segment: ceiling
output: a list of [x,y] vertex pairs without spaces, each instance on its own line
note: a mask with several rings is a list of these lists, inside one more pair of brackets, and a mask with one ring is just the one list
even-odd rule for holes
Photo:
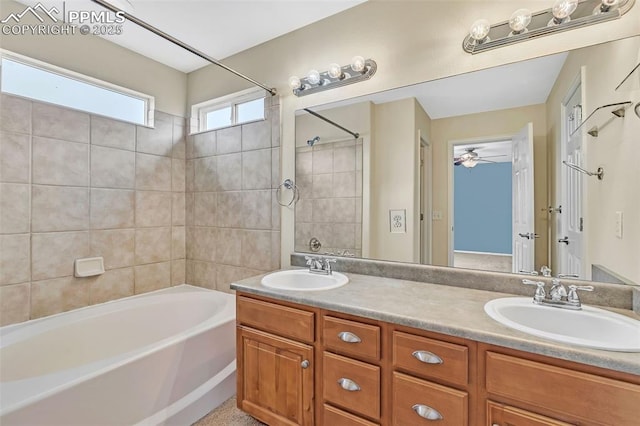
[[[114,5],[170,35],[216,59],[222,59],[360,4],[367,0],[106,0]],[[183,72],[191,72],[208,64],[208,62],[170,43],[132,23],[126,22],[121,35],[105,36],[108,40]],[[103,10],[100,6],[88,0],[66,0],[66,10]],[[55,6],[62,10],[62,0],[16,0],[21,3],[33,6],[39,2],[48,7]]]

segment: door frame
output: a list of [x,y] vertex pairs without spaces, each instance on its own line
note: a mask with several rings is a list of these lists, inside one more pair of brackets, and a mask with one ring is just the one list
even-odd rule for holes
[[447,247],[448,257],[447,266],[453,267],[454,263],[454,219],[454,166],[453,162],[454,154],[454,147],[458,145],[483,144],[511,141],[514,134],[502,134],[493,136],[451,140],[447,141],[447,189],[448,212],[447,217],[447,235],[448,233]]
[[433,152],[431,144],[426,135],[423,135],[420,129],[418,129],[418,137],[421,163],[420,166],[420,212],[423,216],[420,222],[420,264],[432,264],[433,252],[433,225],[432,221],[433,199]]

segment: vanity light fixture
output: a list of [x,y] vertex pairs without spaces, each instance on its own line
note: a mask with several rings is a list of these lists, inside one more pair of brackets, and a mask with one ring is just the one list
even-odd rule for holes
[[293,92],[297,96],[302,96],[351,84],[370,79],[375,73],[377,69],[377,65],[375,61],[371,59],[366,59],[361,56],[355,56],[348,65],[342,66],[336,63],[329,64],[329,70],[322,72],[315,70],[311,70],[305,77],[301,78],[292,75],[289,79],[289,85]]
[[475,21],[463,41],[463,48],[466,52],[474,54],[519,42],[576,28],[617,19],[629,11],[635,5],[635,0],[556,0],[551,8],[533,13],[525,9],[516,10],[507,21],[502,22],[492,25],[485,19]]

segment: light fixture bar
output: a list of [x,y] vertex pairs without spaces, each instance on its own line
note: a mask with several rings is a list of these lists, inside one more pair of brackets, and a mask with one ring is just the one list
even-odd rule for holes
[[370,79],[375,73],[377,69],[377,65],[375,61],[371,59],[365,59],[362,71],[354,71],[353,64],[347,65],[340,67],[341,74],[333,78],[330,74],[331,70],[319,73],[319,80],[317,75],[311,78],[309,76],[299,79],[298,87],[293,88],[293,93],[297,96],[303,96],[352,84]]
[[220,62],[208,55],[198,50],[140,19],[104,0],[92,0],[93,2],[98,4],[114,13],[120,12],[127,20],[134,23],[143,28],[168,41],[213,64],[224,69],[241,78],[257,86],[262,88],[268,92],[274,97],[277,93],[275,88],[271,88],[235,70]]
[[307,108],[304,108],[304,112],[305,111],[314,116],[324,121],[345,132],[350,134],[356,139],[358,139],[360,135],[356,132],[353,132],[346,128],[327,118],[323,116],[318,113]]
[[632,8],[636,0],[620,0],[616,6],[606,10],[601,10],[602,0],[580,0],[575,10],[567,20],[553,24],[554,18],[552,8],[537,12],[531,14],[531,20],[525,30],[519,33],[513,33],[508,20],[490,26],[490,30],[484,40],[476,40],[469,33],[464,39],[462,45],[464,51],[474,54],[528,40],[586,26],[618,19]]

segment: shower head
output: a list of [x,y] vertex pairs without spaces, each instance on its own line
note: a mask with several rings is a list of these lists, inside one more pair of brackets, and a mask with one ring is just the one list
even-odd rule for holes
[[307,140],[307,144],[312,147],[314,144],[320,141],[320,137],[319,136],[315,136],[315,137],[309,140]]

